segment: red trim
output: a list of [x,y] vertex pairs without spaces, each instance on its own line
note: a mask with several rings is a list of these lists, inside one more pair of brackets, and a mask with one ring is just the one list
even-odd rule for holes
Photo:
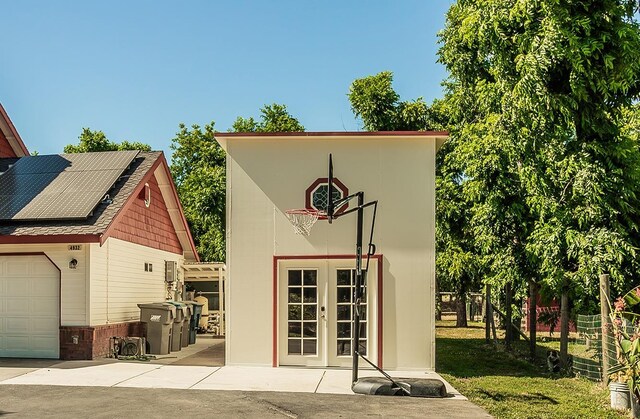
[[[26,146],[22,140],[17,130],[3,107],[0,103],[0,117],[2,117],[8,126],[10,131],[12,135],[15,139],[20,150],[23,154],[19,156],[17,152],[17,157],[29,156],[30,154]],[[7,139],[11,145],[11,140]]]
[[[272,324],[273,335],[272,336],[272,367],[278,367],[278,270],[278,263],[282,260],[325,260],[348,259],[355,259],[355,255],[346,255],[289,255],[273,256],[272,299],[273,303]],[[383,319],[382,315],[383,305],[383,254],[371,255],[371,259],[376,259],[378,263],[377,292],[378,290],[377,301],[377,315],[376,319],[377,325],[377,359],[377,364],[379,368],[383,368],[383,359],[382,355],[383,351]]]
[[227,138],[250,137],[258,138],[263,137],[330,137],[375,136],[407,136],[422,137],[443,136],[447,136],[450,134],[446,131],[363,131],[359,131],[357,132],[276,132],[264,133],[248,132],[226,133],[216,133],[215,136],[221,138]]
[[[58,301],[59,323],[58,327],[61,328],[61,302],[62,298],[61,297],[62,293],[61,286],[61,277],[62,273],[60,268],[56,264],[46,253],[42,252],[8,252],[6,253],[0,253],[0,257],[5,256],[42,256],[46,257],[53,266],[57,269],[59,274],[58,277],[58,286],[59,290]],[[59,339],[59,345],[61,343]]]
[[38,235],[37,236],[21,235],[12,236],[6,235],[0,235],[0,244],[20,244],[35,243],[39,244],[46,243],[100,243],[100,235],[79,235]]
[[[305,209],[314,209],[312,205],[312,194],[320,184],[328,184],[328,178],[325,177],[316,179],[305,191]],[[339,179],[335,178],[333,180],[335,186],[343,192],[343,198],[349,196],[349,190]],[[334,210],[335,214],[339,214],[345,211],[348,207],[348,201],[339,208]],[[326,219],[326,216],[320,216],[319,219]]]

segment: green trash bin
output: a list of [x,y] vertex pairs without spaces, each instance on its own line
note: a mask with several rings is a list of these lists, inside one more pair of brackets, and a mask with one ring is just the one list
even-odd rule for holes
[[186,307],[187,307],[185,303],[174,301],[167,301],[167,303],[174,305],[176,310],[176,314],[173,320],[173,324],[171,342],[171,351],[173,352],[180,351],[182,347],[182,332],[187,310]]
[[164,355],[169,354],[171,346],[171,338],[172,328],[176,314],[176,309],[174,305],[165,303],[147,303],[145,304],[138,304],[140,310],[140,321],[146,324],[147,328],[146,335],[147,342],[149,343],[149,354]]
[[183,348],[189,346],[189,336],[191,320],[192,315],[193,311],[193,303],[186,301],[182,301],[186,306],[186,311],[185,318],[183,324],[182,330],[181,345]]
[[190,321],[189,338],[189,344],[195,344],[196,342],[197,331],[200,321],[202,313],[203,304],[199,302],[195,301],[188,301],[188,303],[192,304],[192,313]]

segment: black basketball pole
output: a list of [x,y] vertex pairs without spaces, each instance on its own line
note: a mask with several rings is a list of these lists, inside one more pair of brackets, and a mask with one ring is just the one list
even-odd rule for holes
[[354,330],[352,332],[352,354],[353,358],[352,371],[352,383],[357,382],[358,378],[359,347],[360,329],[360,304],[362,296],[362,250],[364,203],[364,192],[357,192],[358,201],[357,220],[356,243],[356,270],[355,283],[353,311],[354,320],[353,323]]

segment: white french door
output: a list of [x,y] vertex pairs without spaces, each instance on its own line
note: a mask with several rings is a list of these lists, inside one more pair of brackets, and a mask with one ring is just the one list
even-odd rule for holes
[[[283,260],[279,262],[279,323],[278,356],[280,365],[350,367],[352,365],[351,348],[355,272],[353,259],[332,259],[330,260]],[[360,352],[375,361],[375,338],[377,331],[374,319],[377,314],[374,302],[377,289],[377,261],[372,259],[361,305]],[[367,365],[361,360],[362,367]]]

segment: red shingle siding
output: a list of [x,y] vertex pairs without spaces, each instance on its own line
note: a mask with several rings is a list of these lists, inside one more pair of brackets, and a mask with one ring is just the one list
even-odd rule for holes
[[144,202],[144,188],[140,195],[135,197],[132,205],[127,208],[125,213],[114,227],[111,237],[153,248],[178,254],[182,254],[183,250],[170,218],[169,214],[154,175],[148,183],[151,190],[151,205],[147,208]]
[[17,157],[8,141],[2,132],[0,130],[0,158],[13,158]]

